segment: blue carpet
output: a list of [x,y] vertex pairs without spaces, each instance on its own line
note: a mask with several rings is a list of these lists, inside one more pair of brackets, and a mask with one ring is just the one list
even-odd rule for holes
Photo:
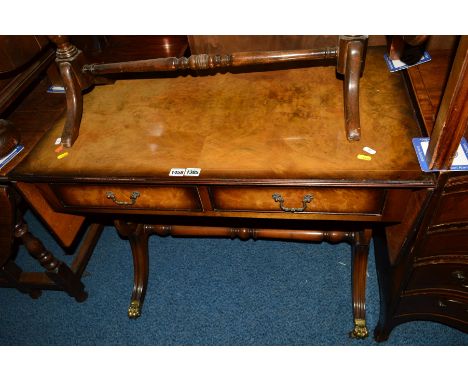
[[[84,303],[78,303],[63,292],[45,291],[37,301],[12,289],[0,288],[0,345],[356,345],[468,345],[468,335],[444,325],[430,322],[412,322],[396,327],[387,342],[378,344],[370,337],[364,340],[352,340],[347,337],[352,327],[350,247],[346,244],[337,245],[271,241],[243,241],[226,239],[196,239],[151,237],[149,242],[150,254],[150,277],[142,316],[136,320],[129,320],[126,313],[131,293],[133,272],[129,243],[118,236],[113,227],[106,227],[96,248],[83,278],[89,297]],[[368,270],[367,309],[368,328],[372,331],[378,321],[379,301],[373,249],[370,254]],[[31,229],[56,256],[69,263],[72,259],[66,255],[29,212],[26,217]],[[21,247],[17,261],[25,271],[39,269],[36,263]]]

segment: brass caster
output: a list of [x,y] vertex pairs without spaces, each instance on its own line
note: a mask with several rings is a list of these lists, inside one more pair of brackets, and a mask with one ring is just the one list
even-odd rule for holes
[[137,318],[141,315],[141,311],[140,302],[136,300],[132,300],[130,305],[128,309],[128,317],[132,319],[136,319]]
[[361,339],[367,338],[369,334],[367,328],[365,319],[356,319],[354,320],[355,324],[353,331],[349,333],[350,338]]

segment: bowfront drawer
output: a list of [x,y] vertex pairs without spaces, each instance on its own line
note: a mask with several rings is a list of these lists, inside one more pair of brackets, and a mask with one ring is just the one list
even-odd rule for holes
[[460,176],[449,179],[444,189],[444,193],[433,219],[431,223],[432,226],[436,226],[445,224],[462,223],[468,223],[468,176]]
[[417,252],[417,257],[420,258],[436,256],[466,256],[468,262],[468,227],[463,227],[462,229],[456,228],[443,231],[430,232],[426,235],[424,243],[421,250]]
[[382,189],[315,187],[237,187],[220,186],[211,188],[214,209],[222,211],[239,211],[311,213],[340,214],[365,214],[376,215],[381,214],[384,206],[386,192]]
[[52,184],[50,188],[63,207],[75,207],[108,209],[127,209],[136,210],[140,209],[149,210],[174,211],[201,211],[201,204],[196,187],[149,186],[129,185],[85,185],[63,184]]
[[427,293],[429,294],[423,294],[409,295],[402,297],[398,309],[397,316],[401,316],[415,314],[420,315],[430,315],[441,316],[463,322],[464,324],[468,323],[468,300],[456,297]]
[[417,266],[413,271],[410,282],[407,287],[408,290],[427,289],[447,289],[462,292],[466,292],[468,297],[468,264],[439,264],[430,264]]

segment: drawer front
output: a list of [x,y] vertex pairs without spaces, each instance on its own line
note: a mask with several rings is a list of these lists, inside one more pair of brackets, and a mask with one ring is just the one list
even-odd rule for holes
[[468,190],[463,192],[454,193],[443,196],[440,204],[431,225],[437,225],[455,223],[468,223]]
[[468,176],[454,176],[448,180],[444,188],[444,192],[441,198],[441,200],[433,219],[431,223],[434,226],[453,223],[468,223]]
[[136,210],[138,209],[172,211],[176,210],[189,211],[201,211],[202,208],[196,187],[147,186],[131,185],[108,185],[110,186],[95,185],[55,184],[50,186],[56,196],[64,207],[76,207],[108,209],[127,209]]
[[462,229],[454,229],[436,232],[430,232],[426,235],[425,240],[421,248],[416,255],[418,258],[422,258],[432,256],[466,256],[467,261],[468,263],[468,228],[464,228]]
[[[468,325],[468,300],[457,297],[453,297],[433,294],[422,294],[402,297],[397,313],[397,316],[411,314],[441,316],[454,319],[467,325]],[[468,331],[468,327],[463,326],[464,330]]]
[[214,209],[222,211],[242,211],[275,212],[282,213],[286,212],[307,213],[343,214],[362,214],[377,215],[381,214],[385,200],[385,190],[351,188],[305,187],[229,187],[220,186],[210,188]]
[[431,264],[418,266],[414,268],[410,281],[407,287],[408,290],[424,289],[446,289],[461,292],[466,292],[468,297],[468,264]]

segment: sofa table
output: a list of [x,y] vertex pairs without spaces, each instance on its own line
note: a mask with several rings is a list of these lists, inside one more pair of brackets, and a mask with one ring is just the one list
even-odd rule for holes
[[[261,239],[349,242],[353,249],[352,287],[355,337],[364,337],[368,334],[365,319],[365,290],[368,249],[373,226],[401,222],[412,193],[423,188],[432,190],[434,177],[421,171],[410,139],[421,135],[401,76],[387,70],[383,57],[384,48],[369,48],[360,92],[362,137],[360,142],[348,142],[344,136],[342,82],[335,79],[335,68],[330,66],[293,68],[268,71],[176,76],[168,75],[118,80],[115,84],[96,88],[84,95],[84,109],[79,138],[72,147],[57,153],[56,139],[60,136],[64,120],[60,120],[10,176],[18,189],[34,186],[56,211],[112,218],[118,231],[130,240],[134,263],[134,284],[129,311],[129,317],[138,317],[141,311],[148,277],[148,236],[152,234],[182,236],[219,236]],[[373,156],[362,151],[365,145],[377,151]]]

